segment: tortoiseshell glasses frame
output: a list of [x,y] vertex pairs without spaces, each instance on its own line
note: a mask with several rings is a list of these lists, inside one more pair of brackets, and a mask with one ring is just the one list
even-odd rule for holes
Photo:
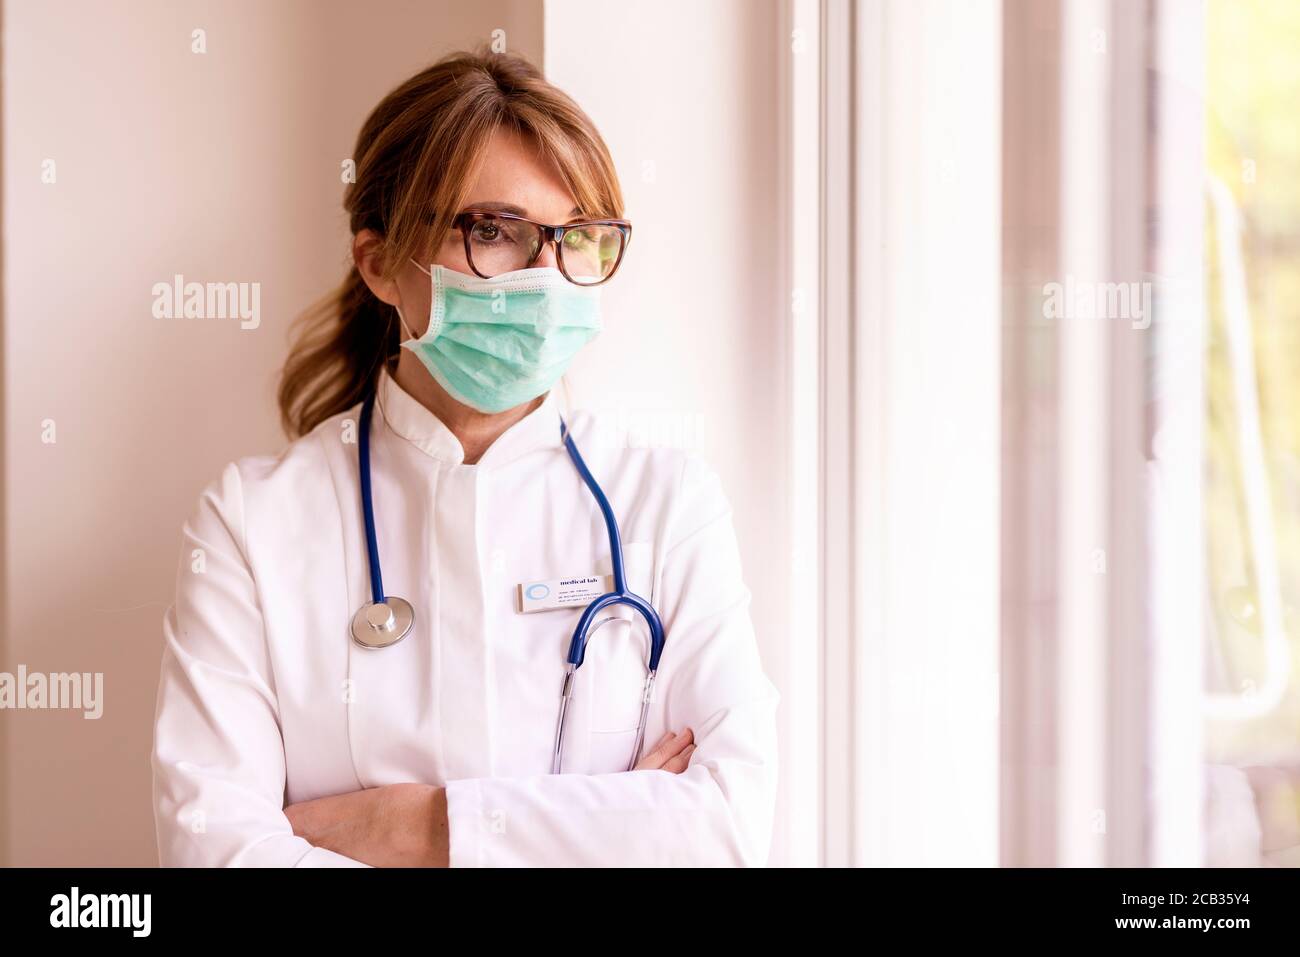
[[[461,231],[467,263],[476,276],[487,279],[505,272],[532,267],[548,244],[555,247],[557,266],[565,278],[577,285],[594,286],[608,281],[616,272],[630,241],[632,227],[630,221],[619,219],[586,220],[561,225],[543,224],[506,212],[465,211],[456,215],[451,225]],[[522,237],[526,243],[516,251],[503,250],[501,257],[515,256],[513,261],[501,261],[510,268],[495,268],[498,264],[485,261],[484,252],[487,244],[496,244],[484,234],[494,228],[502,235],[513,232],[515,241]],[[565,255],[589,255],[593,248],[602,271],[608,262],[608,270],[602,272],[596,281],[582,281],[570,272]],[[476,264],[473,246],[480,245],[479,260]],[[616,241],[618,247],[611,253],[609,246]]]

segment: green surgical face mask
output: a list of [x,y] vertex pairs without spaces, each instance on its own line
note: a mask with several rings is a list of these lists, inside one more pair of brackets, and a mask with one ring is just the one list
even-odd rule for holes
[[497,413],[513,408],[548,392],[561,377],[578,351],[600,332],[599,288],[573,285],[554,267],[527,268],[484,279],[457,272],[435,264],[428,268],[415,264],[431,278],[432,288],[429,324],[423,335],[415,338],[398,309],[406,340],[400,345],[413,353],[447,392],[464,404],[484,413]]

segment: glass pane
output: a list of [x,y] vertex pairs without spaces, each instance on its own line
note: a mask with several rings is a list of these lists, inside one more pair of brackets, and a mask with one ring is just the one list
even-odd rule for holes
[[1300,97],[1300,5],[1290,0],[1209,0],[1206,29],[1207,208],[1205,246],[1207,336],[1204,501],[1207,580],[1205,690],[1211,707],[1206,730],[1207,793],[1204,847],[1207,864],[1300,865],[1300,694],[1293,664],[1300,656],[1300,259],[1300,144],[1295,120]]

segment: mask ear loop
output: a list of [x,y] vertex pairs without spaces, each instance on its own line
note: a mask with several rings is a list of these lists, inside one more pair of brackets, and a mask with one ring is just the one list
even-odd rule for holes
[[[406,324],[401,306],[395,305],[393,307],[397,315],[400,327],[406,339],[399,341],[399,353],[403,342],[417,339],[410,327]],[[388,423],[383,401],[382,389],[376,394],[377,404],[381,418],[387,425]],[[411,261],[420,269],[432,278],[432,272],[420,266],[413,258]],[[387,359],[382,362],[387,375]],[[391,323],[391,316],[389,322]]]
[[[405,322],[400,306],[394,306],[398,317],[401,328],[406,337],[403,342],[412,340],[416,338],[412,331]],[[401,343],[398,344],[400,348]]]
[[[407,338],[402,342],[414,340],[418,338],[406,323],[400,306],[393,306],[396,310],[402,330]],[[433,276],[432,269],[427,269],[413,258],[409,259],[413,265],[422,272],[429,276],[431,280],[431,297],[434,292],[432,288],[433,280]]]

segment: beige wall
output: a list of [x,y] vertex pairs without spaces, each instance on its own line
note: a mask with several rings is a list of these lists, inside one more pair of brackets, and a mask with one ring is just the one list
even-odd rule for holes
[[[395,83],[448,50],[477,44],[501,27],[510,46],[541,63],[541,1],[358,3],[310,0],[239,3],[6,1],[3,8],[3,473],[4,631],[0,670],[105,672],[105,716],[92,722],[73,711],[0,711],[0,863],[12,865],[150,865],[156,863],[150,796],[149,753],[164,609],[170,601],[181,523],[203,487],[228,460],[281,445],[272,394],[290,320],[300,308],[340,278],[347,253],[339,173],[367,110]],[[236,320],[153,319],[151,286],[178,273],[191,280],[261,282],[261,327],[243,331]],[[190,52],[193,29],[206,30],[207,53]],[[55,160],[56,183],[40,181],[45,159]],[[55,443],[42,443],[42,422],[55,423]]]

